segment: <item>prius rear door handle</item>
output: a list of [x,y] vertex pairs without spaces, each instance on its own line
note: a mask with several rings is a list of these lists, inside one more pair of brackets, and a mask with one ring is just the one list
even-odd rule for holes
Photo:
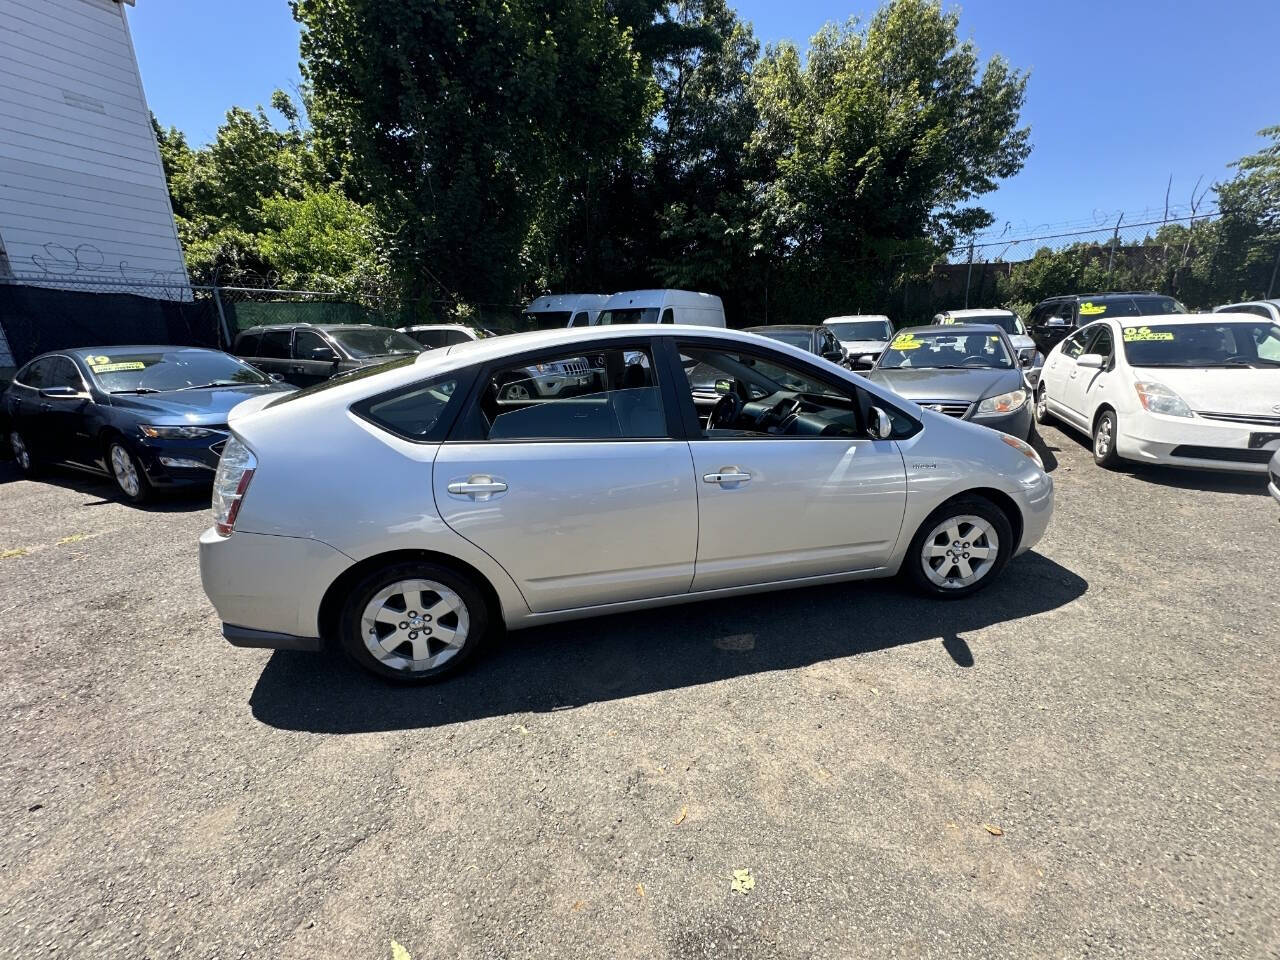
[[726,484],[745,483],[751,479],[751,475],[736,467],[727,467],[718,472],[705,474],[703,480],[707,483]]
[[479,475],[472,477],[465,481],[456,481],[448,484],[447,489],[450,494],[460,496],[469,496],[477,500],[487,500],[494,494],[507,491],[508,485],[504,482],[487,476]]

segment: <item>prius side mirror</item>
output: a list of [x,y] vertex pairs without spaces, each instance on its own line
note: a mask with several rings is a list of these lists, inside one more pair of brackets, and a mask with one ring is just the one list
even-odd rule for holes
[[893,433],[893,426],[892,421],[886,412],[878,407],[871,407],[868,428],[868,432],[872,439],[881,440],[890,439]]
[[1091,353],[1082,355],[1076,359],[1077,366],[1093,369],[1101,369],[1105,366],[1106,358],[1099,354],[1093,354]]

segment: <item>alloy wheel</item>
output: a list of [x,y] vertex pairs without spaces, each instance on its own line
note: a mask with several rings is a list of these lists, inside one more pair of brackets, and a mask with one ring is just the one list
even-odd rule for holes
[[924,572],[932,584],[945,589],[958,589],[970,586],[983,578],[994,567],[1000,551],[999,537],[993,525],[984,518],[973,515],[963,515],[944,520],[925,538],[921,554]]
[[138,497],[141,491],[141,482],[131,456],[120,444],[113,444],[110,450],[110,459],[113,474],[122,491],[129,497],[134,498]]
[[1105,460],[1110,452],[1113,439],[1111,418],[1104,416],[1100,421],[1097,427],[1094,440],[1094,448],[1095,456],[1100,460]]
[[1047,393],[1042,386],[1036,394],[1036,413],[1038,418],[1043,421],[1047,416]]
[[532,399],[530,391],[526,385],[522,383],[517,382],[509,384],[506,390],[506,398],[509,400],[523,401]]
[[23,472],[31,469],[31,455],[21,435],[16,430],[11,432],[9,439],[14,456]]
[[466,604],[456,592],[436,581],[416,579],[397,581],[378,591],[367,603],[361,616],[361,635],[368,651],[387,668],[404,673],[416,673],[436,668],[450,660],[461,651],[468,638],[470,615]]

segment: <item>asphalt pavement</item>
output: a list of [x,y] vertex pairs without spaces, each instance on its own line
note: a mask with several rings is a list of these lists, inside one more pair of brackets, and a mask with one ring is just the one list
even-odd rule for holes
[[385,685],[332,656],[231,649],[199,585],[195,538],[210,521],[206,499],[178,499],[144,510],[117,502],[108,483],[65,472],[31,483],[0,462],[0,803],[0,957],[392,958],[394,940],[411,957],[1276,957],[1280,952],[1280,513],[1261,480],[1151,469],[1102,472],[1076,438],[1046,428],[1043,443],[1058,484],[1057,512],[1046,540],[984,594],[947,604],[918,597],[895,583],[865,583],[719,601],[511,633],[460,677],[420,689]]

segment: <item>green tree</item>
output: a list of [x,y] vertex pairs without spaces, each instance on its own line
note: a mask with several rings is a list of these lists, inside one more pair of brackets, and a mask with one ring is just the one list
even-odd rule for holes
[[442,0],[292,0],[293,13],[303,26],[304,72],[314,89],[316,127],[334,144],[360,200],[371,203],[387,235],[389,256],[405,289],[476,302],[510,302],[530,267],[538,214],[550,210],[564,183],[607,158],[620,155],[636,134],[651,102],[652,81],[643,71],[628,31],[600,0],[510,0],[497,4]]
[[279,194],[266,198],[261,208],[268,227],[257,237],[257,249],[281,285],[288,288],[308,287],[337,293],[356,300],[380,300],[388,295],[385,285],[386,268],[380,257],[380,239],[371,211],[353,201],[335,184],[326,188],[308,187],[298,199]]
[[1280,126],[1270,126],[1258,134],[1270,141],[1258,151],[1237,161],[1238,176],[1229,181],[1216,185],[1222,217],[1219,224],[1220,246],[1215,259],[1228,293],[1221,299],[1230,300],[1280,296]]
[[277,129],[261,106],[253,112],[239,107],[230,108],[211,145],[197,149],[190,148],[184,136],[174,128],[164,129],[152,118],[189,274],[196,282],[208,282],[216,276],[226,282],[248,274],[265,275],[272,272],[272,264],[260,247],[262,236],[272,224],[265,205],[273,198],[300,200],[327,177],[324,166],[317,155],[311,132],[302,126],[298,107],[284,92],[276,91],[271,104],[288,121],[285,130]]
[[991,224],[991,214],[971,202],[1020,169],[1030,150],[1028,129],[1018,127],[1027,78],[996,55],[982,68],[974,44],[957,40],[958,17],[931,0],[890,0],[866,26],[827,27],[814,37],[805,60],[791,43],[769,49],[754,73],[753,88],[760,124],[751,143],[759,167],[767,172],[759,184],[767,205],[763,232],[780,265],[780,303],[796,319],[817,319],[826,311],[887,308],[886,297],[911,271],[923,272],[954,244],[954,238]]

